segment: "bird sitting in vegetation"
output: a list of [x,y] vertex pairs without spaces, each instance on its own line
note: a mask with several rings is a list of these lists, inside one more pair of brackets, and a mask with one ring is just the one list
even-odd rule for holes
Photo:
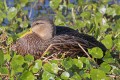
[[70,56],[81,55],[80,52],[85,53],[89,58],[89,56],[86,51],[87,51],[87,48],[99,47],[100,48],[105,52],[106,51],[106,47],[101,43],[99,42],[94,38],[86,34],[79,33],[79,32],[70,28],[66,27],[58,26],[54,26],[53,22],[47,18],[39,18],[35,20],[34,20],[31,27],[32,32],[29,32],[31,33],[25,35],[16,41],[16,43],[12,45],[11,49],[22,55],[31,54],[37,59],[38,58],[44,57],[46,54],[46,52],[48,52],[50,53],[49,58],[54,57],[62,56],[62,58],[64,53],[64,56]]

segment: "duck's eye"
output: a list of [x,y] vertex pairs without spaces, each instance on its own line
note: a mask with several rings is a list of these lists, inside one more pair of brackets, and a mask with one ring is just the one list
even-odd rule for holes
[[35,23],[35,25],[41,24],[39,23]]
[[45,23],[35,23],[35,25],[43,24]]
[[32,23],[32,27],[36,25],[43,24],[45,24],[41,22],[37,22],[33,24]]

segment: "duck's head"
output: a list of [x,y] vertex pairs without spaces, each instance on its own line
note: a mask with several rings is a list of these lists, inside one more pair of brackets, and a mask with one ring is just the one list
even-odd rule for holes
[[31,27],[32,32],[33,32],[39,36],[44,40],[47,40],[53,37],[54,36],[56,31],[54,26],[53,21],[45,17],[41,18],[39,18],[33,21]]

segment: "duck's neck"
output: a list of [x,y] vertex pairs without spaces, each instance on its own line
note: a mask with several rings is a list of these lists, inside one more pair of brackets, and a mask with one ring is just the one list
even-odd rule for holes
[[43,31],[38,34],[41,38],[41,39],[46,40],[50,39],[54,36],[53,35],[51,31],[44,31],[46,32]]
[[[36,33],[41,39],[46,40],[53,38],[55,34],[55,30],[52,28],[46,27],[48,28],[42,27],[40,29],[36,27],[34,28],[33,29],[34,33]],[[42,28],[43,28],[43,29],[42,30]]]

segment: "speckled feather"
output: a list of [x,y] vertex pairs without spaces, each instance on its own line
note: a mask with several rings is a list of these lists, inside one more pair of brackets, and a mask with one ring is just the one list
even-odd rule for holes
[[[37,54],[40,55],[42,53],[41,49],[42,49],[42,43],[43,43],[42,39],[39,36],[34,33],[30,33],[30,34],[28,34],[21,38],[16,41],[16,43],[12,45],[11,49],[14,51],[17,51],[17,53],[21,54],[21,55],[25,55],[25,54],[32,54],[32,55],[37,55]],[[38,53],[39,53],[39,54]]]

